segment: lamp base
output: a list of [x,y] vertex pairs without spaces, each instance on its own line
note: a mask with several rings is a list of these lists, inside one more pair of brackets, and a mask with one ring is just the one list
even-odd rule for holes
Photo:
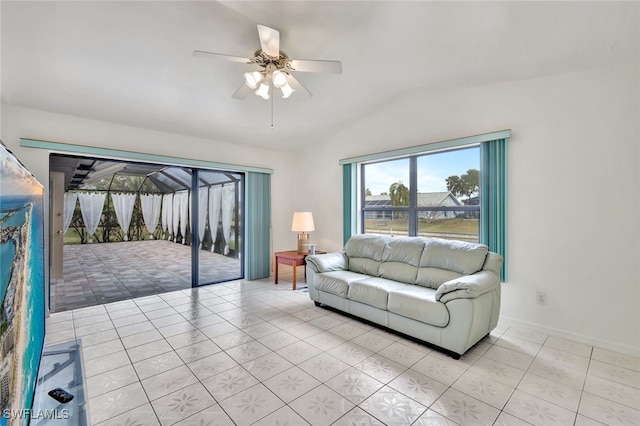
[[298,233],[297,252],[300,254],[307,254],[309,251],[309,234],[304,232]]

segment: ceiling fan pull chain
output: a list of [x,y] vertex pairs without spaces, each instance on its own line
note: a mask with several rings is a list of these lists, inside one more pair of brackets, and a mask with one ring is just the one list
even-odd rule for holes
[[275,129],[274,128],[274,111],[273,113],[274,105],[274,96],[271,96],[271,130]]

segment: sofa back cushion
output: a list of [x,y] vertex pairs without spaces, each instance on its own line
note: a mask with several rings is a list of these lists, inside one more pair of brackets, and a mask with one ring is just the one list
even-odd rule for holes
[[351,237],[347,242],[345,246],[345,252],[349,259],[349,270],[355,272],[369,275],[377,277],[385,246],[387,242],[391,237],[367,234],[359,234]]
[[415,284],[419,266],[426,240],[422,238],[408,237],[394,237],[387,242],[382,255],[382,262],[379,267],[379,276],[385,278],[405,283]]
[[436,289],[443,283],[452,279],[465,275],[472,274],[482,269],[488,252],[488,247],[482,244],[433,238],[426,240],[425,245],[420,262],[416,282],[419,285]]

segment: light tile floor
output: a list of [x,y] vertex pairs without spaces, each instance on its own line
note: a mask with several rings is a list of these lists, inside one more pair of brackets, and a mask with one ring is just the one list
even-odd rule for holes
[[[191,247],[166,240],[146,240],[138,241],[68,245],[64,245],[64,279],[52,280],[51,288],[51,308],[53,312],[58,312],[124,300],[191,288]],[[205,282],[212,282],[241,278],[240,259],[200,250],[200,279]]]
[[292,292],[289,280],[276,286],[269,280],[248,282],[240,281],[168,293],[54,314],[48,319],[47,344],[81,338],[87,383],[91,425],[382,425],[627,425],[640,425],[640,359],[634,357],[522,329],[500,326],[457,361],[428,347],[335,312],[314,306],[304,289]]

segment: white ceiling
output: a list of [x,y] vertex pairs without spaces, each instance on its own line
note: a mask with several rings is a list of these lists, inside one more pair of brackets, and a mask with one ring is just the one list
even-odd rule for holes
[[[273,2],[153,1],[17,2],[1,1],[2,82],[2,103],[223,141],[284,149],[321,141],[400,97],[438,91],[639,62],[639,3],[525,2],[331,2],[309,1]],[[251,66],[192,57],[192,50],[204,50],[250,57],[259,47],[256,25],[260,23],[280,30],[282,50],[295,59],[326,59],[343,61],[343,75],[298,73],[294,74],[315,96],[305,101],[274,99],[274,129],[270,129],[270,103],[252,95],[241,101],[230,98]]]

